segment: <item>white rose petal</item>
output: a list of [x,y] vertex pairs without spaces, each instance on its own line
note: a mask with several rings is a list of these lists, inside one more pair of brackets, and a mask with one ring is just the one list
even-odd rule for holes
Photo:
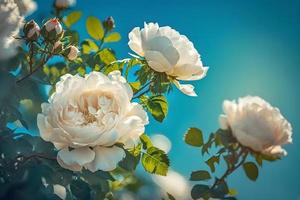
[[223,104],[224,115],[222,114],[219,119],[221,128],[226,129],[230,128],[234,136],[241,144],[261,153],[268,155],[281,156],[287,155],[287,152],[280,146],[292,142],[292,128],[290,123],[283,117],[278,108],[272,106],[260,97],[247,96],[239,99],[236,101],[224,101]]
[[42,103],[42,113],[38,114],[37,121],[41,136],[44,140],[52,142],[59,151],[57,158],[58,162],[62,167],[75,171],[80,171],[83,167],[93,171],[100,170],[109,171],[114,169],[118,163],[125,155],[124,150],[113,145],[119,143],[123,143],[126,147],[130,147],[135,144],[139,140],[139,136],[144,132],[145,126],[148,122],[148,117],[142,106],[136,103],[131,103],[132,91],[129,85],[119,72],[114,71],[107,76],[99,72],[93,72],[83,77],[77,75],[73,76],[69,74],[62,76],[60,81],[56,85],[56,91],[49,99],[49,103]]
[[[174,77],[178,80],[186,80],[188,81],[201,79],[205,77],[208,69],[208,67],[204,67],[201,61],[199,54],[187,37],[178,33],[177,31],[167,26],[161,27],[156,23],[152,23],[146,24],[146,22],[143,29],[136,27],[129,34],[129,40],[128,44],[131,49],[140,56],[144,57],[151,68],[158,72],[165,72],[166,74]],[[182,92],[190,96],[197,96],[193,90],[193,86],[189,85],[180,85],[178,81],[176,85]]]

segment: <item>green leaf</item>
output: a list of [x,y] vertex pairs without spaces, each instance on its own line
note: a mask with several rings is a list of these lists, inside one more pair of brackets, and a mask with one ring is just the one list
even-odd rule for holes
[[135,93],[139,90],[141,86],[140,82],[136,81],[137,82],[133,82],[129,83],[134,93]]
[[250,180],[255,181],[257,179],[258,175],[258,169],[256,165],[252,162],[247,162],[243,164],[243,168],[247,176]]
[[[102,62],[106,64],[106,65],[110,64],[115,61],[116,61],[116,58],[113,52],[110,50],[106,48],[107,49],[104,49],[97,54]],[[113,64],[118,66],[118,63],[115,63]],[[109,66],[110,68],[113,66]]]
[[99,48],[95,42],[94,41],[90,39],[87,39],[83,41],[81,45],[82,45],[82,51],[84,54],[88,54],[92,52],[96,52],[100,49]]
[[223,199],[225,195],[229,193],[229,190],[227,184],[224,180],[216,179],[216,180],[218,183],[215,188],[211,190],[211,196],[215,198],[219,198]]
[[184,141],[188,144],[192,146],[201,147],[203,144],[203,138],[202,131],[200,129],[192,127],[191,129],[190,127],[184,137]]
[[140,139],[142,143],[143,147],[143,149],[147,149],[153,146],[150,138],[145,134],[144,134],[140,136]]
[[71,186],[70,184],[70,188],[71,190],[73,195],[75,195],[77,199],[90,199],[91,197],[91,190],[89,186],[86,182],[79,179],[77,180],[72,181]]
[[101,21],[95,17],[91,16],[87,18],[86,24],[86,28],[89,35],[93,38],[97,40],[101,40],[102,39],[104,35],[104,31]]
[[160,175],[166,176],[170,164],[169,161],[168,156],[161,150],[155,147],[150,147],[147,151],[143,153],[142,158],[142,164],[145,170],[150,173]]
[[128,171],[132,171],[135,170],[139,162],[140,158],[140,150],[137,156],[136,156],[129,152],[130,151],[125,150],[126,155],[124,159],[120,162],[119,163],[118,165],[124,169]]
[[200,199],[198,198],[208,199],[210,194],[209,194],[210,192],[209,187],[207,185],[203,185],[197,184],[198,185],[194,185],[191,191],[191,195],[193,199]]
[[214,134],[210,134],[210,136],[208,142],[203,145],[202,150],[202,155],[205,155],[203,154],[208,153],[209,149],[212,145],[213,141],[214,143],[214,137],[215,139]]
[[119,33],[115,32],[113,33],[112,33],[104,38],[104,42],[116,42],[120,40],[121,39],[121,35]]
[[65,25],[69,28],[81,18],[82,14],[82,12],[80,11],[74,11],[72,12],[63,19],[65,20],[63,20]]
[[200,170],[196,171],[193,171],[191,174],[190,180],[193,181],[200,181],[207,180],[211,179],[210,173],[204,170]]
[[219,163],[219,159],[220,160],[219,156],[213,156],[207,160],[206,163],[210,168],[212,172],[215,172],[215,163]]
[[160,122],[162,122],[166,116],[168,112],[168,106],[167,99],[164,97],[166,96],[159,95],[157,96],[153,96],[147,99],[146,105],[149,111],[154,118],[155,119]]

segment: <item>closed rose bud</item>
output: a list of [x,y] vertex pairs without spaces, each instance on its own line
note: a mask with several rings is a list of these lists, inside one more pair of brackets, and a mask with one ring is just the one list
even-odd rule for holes
[[63,29],[58,19],[57,18],[53,18],[53,19],[48,20],[44,25],[41,31],[42,34],[45,39],[51,41],[56,41],[62,37],[63,33]]
[[70,60],[75,60],[77,57],[80,51],[74,46],[69,46],[64,52],[65,57],[66,57]]
[[76,0],[56,0],[54,4],[55,8],[59,9],[61,10],[66,9],[72,6],[76,3]]
[[40,28],[36,22],[32,20],[28,22],[24,25],[23,31],[27,40],[33,41],[37,40],[40,34]]
[[110,31],[115,28],[115,24],[114,20],[112,16],[109,16],[104,22],[104,27],[109,31]]
[[61,41],[56,41],[54,44],[53,49],[54,53],[58,54],[59,53],[63,50],[63,45]]

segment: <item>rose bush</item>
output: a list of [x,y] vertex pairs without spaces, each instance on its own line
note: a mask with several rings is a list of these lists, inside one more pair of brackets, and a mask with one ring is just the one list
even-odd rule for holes
[[74,171],[80,171],[83,167],[93,172],[98,170],[109,171],[115,169],[118,162],[122,160],[125,156],[124,150],[115,144],[121,143],[128,147],[133,147],[139,140],[139,136],[144,133],[145,125],[149,123],[147,115],[140,104],[130,102],[133,95],[132,90],[125,80],[121,75],[119,71],[113,71],[107,76],[99,72],[92,72],[84,77],[68,75],[62,76],[60,81],[56,85],[56,92],[50,97],[49,102],[42,104],[42,114],[38,114],[37,121],[41,136],[44,140],[52,142],[59,151],[57,157],[58,161],[62,167],[70,169]]
[[175,78],[174,83],[182,92],[190,96],[196,96],[193,85],[187,84],[180,84],[178,80],[192,81],[201,79],[205,77],[208,69],[208,67],[204,67],[201,61],[200,56],[196,49],[194,47],[193,43],[189,41],[187,37],[178,33],[177,31],[168,26],[161,27],[156,23],[151,23],[147,24],[145,23],[143,30],[138,27],[134,28],[129,34],[129,40],[128,44],[131,49],[140,56],[144,57],[151,68],[156,71],[165,73],[170,76]]
[[253,150],[267,155],[282,156],[288,153],[280,146],[292,142],[292,128],[290,123],[283,117],[278,108],[272,106],[260,97],[247,96],[238,99],[238,102],[225,100],[223,103],[223,108],[225,115],[220,115],[220,125],[222,129],[231,129],[233,136],[243,145],[249,147]]

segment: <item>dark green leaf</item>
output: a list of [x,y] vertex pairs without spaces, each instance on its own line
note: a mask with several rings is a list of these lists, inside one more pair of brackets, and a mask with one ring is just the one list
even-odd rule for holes
[[215,172],[215,163],[219,163],[219,156],[213,156],[207,160],[206,163],[210,168],[212,172]]
[[78,199],[90,199],[91,197],[91,190],[88,184],[85,182],[79,179],[72,181],[71,186],[70,184],[70,188],[71,190],[73,195]]
[[192,146],[201,147],[203,144],[203,138],[202,131],[200,129],[196,128],[192,127],[194,128],[189,128],[187,132],[184,137],[185,142],[190,145]]
[[168,107],[167,98],[166,100],[165,96],[159,95],[158,96],[154,96],[150,97],[146,103],[146,105],[149,111],[154,118],[155,119],[160,122],[162,122],[166,116],[168,112]]
[[191,191],[191,195],[193,199],[206,198],[208,198],[210,194],[210,191],[208,186],[206,185],[202,185],[198,184],[194,186],[193,187]]
[[250,180],[255,181],[257,179],[258,175],[258,169],[256,165],[252,162],[247,162],[243,164],[243,168],[247,176]]
[[193,181],[202,181],[211,179],[210,173],[204,170],[199,170],[197,171],[193,171],[191,174],[190,180]]

